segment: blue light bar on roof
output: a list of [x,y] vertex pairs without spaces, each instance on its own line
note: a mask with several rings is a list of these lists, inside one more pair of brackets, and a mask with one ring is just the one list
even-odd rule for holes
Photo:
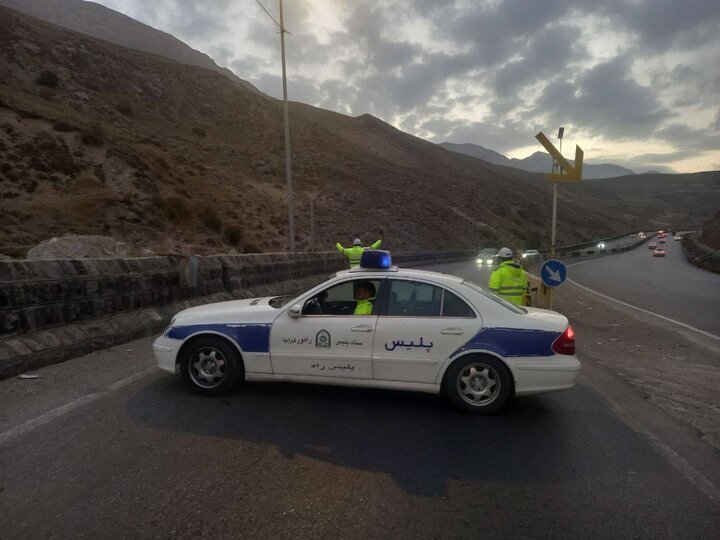
[[392,264],[390,252],[382,250],[365,250],[362,254],[360,262],[360,266],[363,268],[374,269],[390,269]]

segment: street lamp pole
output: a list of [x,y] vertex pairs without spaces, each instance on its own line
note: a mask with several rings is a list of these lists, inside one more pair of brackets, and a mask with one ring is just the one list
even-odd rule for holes
[[285,151],[287,194],[289,233],[289,252],[295,252],[295,246],[294,200],[292,179],[291,158],[291,149],[289,125],[289,118],[287,94],[286,67],[285,52],[285,34],[283,8],[283,0],[279,0],[280,26],[282,67],[283,95],[284,117],[284,129]]
[[283,0],[279,0],[279,8],[280,22],[276,21],[259,0],[255,0],[276,25],[280,28],[281,44],[282,73],[283,93],[284,125],[285,156],[288,212],[289,238],[289,252],[295,252],[295,231],[294,208],[294,200],[292,180],[290,135],[289,126],[289,117],[287,95],[286,67],[285,52],[285,35],[283,7]]

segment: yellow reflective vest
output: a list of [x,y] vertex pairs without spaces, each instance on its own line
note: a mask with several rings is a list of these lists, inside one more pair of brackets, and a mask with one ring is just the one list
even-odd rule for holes
[[505,261],[498,266],[492,273],[489,282],[489,289],[494,293],[506,300],[516,305],[524,305],[525,295],[529,286],[526,273],[520,265],[512,261]]
[[370,247],[355,246],[348,248],[344,248],[340,243],[336,243],[336,249],[342,254],[348,258],[350,267],[351,269],[360,265],[360,261],[363,251],[367,249],[376,249],[380,247],[382,240],[377,240],[377,241],[369,246]]
[[354,315],[371,315],[372,313],[373,305],[372,300],[358,300],[356,307],[354,311]]

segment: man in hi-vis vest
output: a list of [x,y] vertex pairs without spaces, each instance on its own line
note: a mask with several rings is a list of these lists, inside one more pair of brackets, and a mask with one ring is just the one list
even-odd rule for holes
[[525,304],[525,297],[528,290],[528,282],[526,274],[522,267],[513,260],[513,253],[509,248],[504,247],[499,250],[497,256],[500,263],[496,269],[492,272],[489,282],[489,290],[506,300],[518,306]]
[[348,259],[350,267],[351,268],[359,266],[363,251],[367,249],[378,249],[383,241],[379,240],[367,247],[363,247],[360,239],[356,238],[353,242],[353,246],[349,248],[344,248],[340,243],[336,243],[336,249]]

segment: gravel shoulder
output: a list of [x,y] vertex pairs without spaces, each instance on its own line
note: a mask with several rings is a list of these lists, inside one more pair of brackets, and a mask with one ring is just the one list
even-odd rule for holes
[[558,292],[556,309],[568,317],[576,333],[578,355],[583,363],[584,372],[601,370],[612,374],[635,389],[643,399],[697,430],[697,436],[720,456],[720,342],[716,341],[673,324],[619,305],[568,284]]

